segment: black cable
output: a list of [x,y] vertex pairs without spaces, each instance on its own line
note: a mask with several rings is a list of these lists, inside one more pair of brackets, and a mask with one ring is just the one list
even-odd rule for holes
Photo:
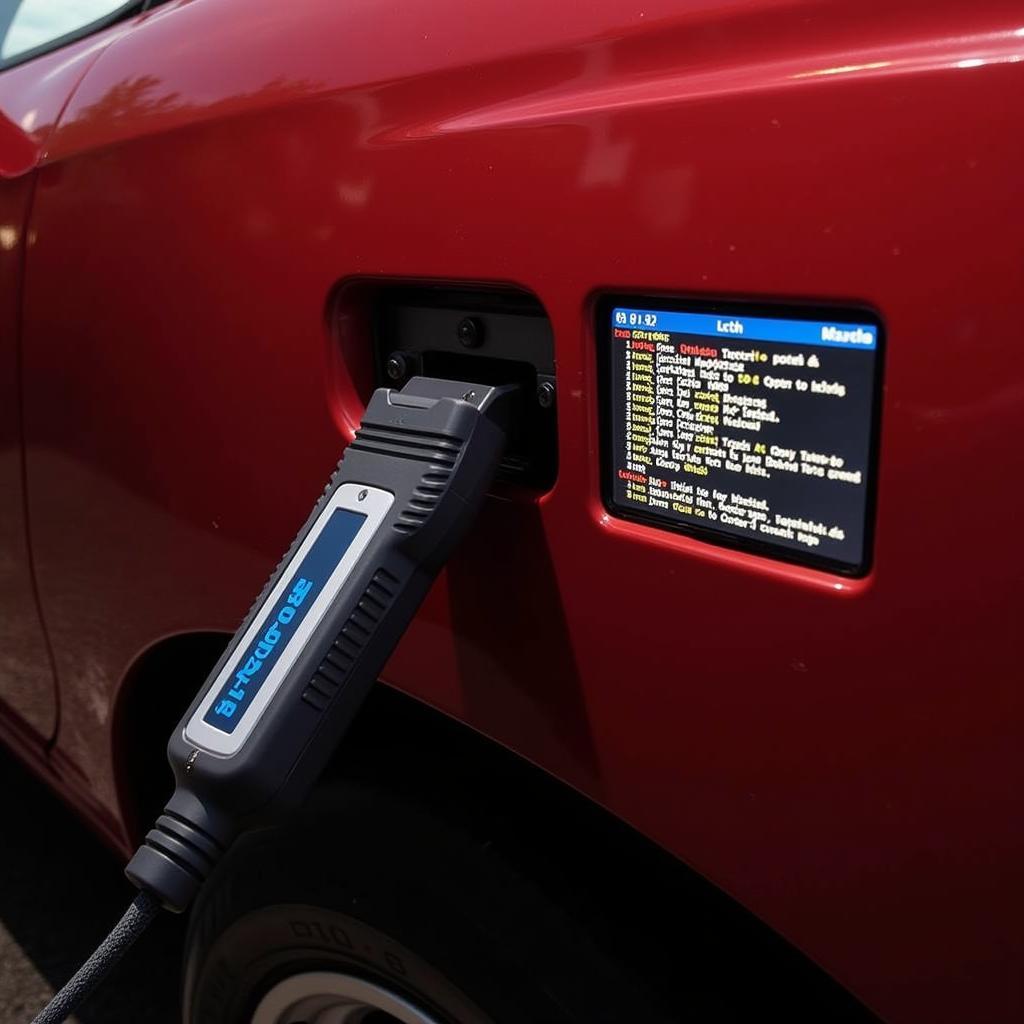
[[34,1019],[32,1024],[60,1024],[68,1019],[121,959],[124,954],[143,932],[161,908],[161,904],[146,891],[141,890],[119,922],[72,978],[58,991],[47,1005]]

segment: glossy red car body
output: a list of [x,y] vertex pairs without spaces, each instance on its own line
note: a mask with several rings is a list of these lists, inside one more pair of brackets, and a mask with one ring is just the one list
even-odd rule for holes
[[[537,295],[553,323],[558,367],[560,471],[555,488],[536,501],[494,501],[391,660],[385,677],[575,786],[737,898],[892,1023],[1020,1020],[1022,881],[1019,477],[1024,387],[1020,366],[1024,17],[1018,3],[715,0],[564,6],[532,0],[490,5],[180,0],[0,75],[0,547],[5,565],[2,735],[125,853],[130,847],[115,766],[118,691],[138,658],[162,638],[194,630],[233,630],[358,422],[366,381],[349,371],[364,340],[356,323],[336,334],[325,313],[338,284],[362,278],[510,283]],[[863,302],[881,314],[887,333],[874,570],[854,582],[609,518],[600,501],[594,300],[604,291]],[[477,579],[501,581],[482,600]]]

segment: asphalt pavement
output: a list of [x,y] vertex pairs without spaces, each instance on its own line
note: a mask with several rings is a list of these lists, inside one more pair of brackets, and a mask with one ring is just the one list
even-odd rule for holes
[[[84,961],[125,910],[135,891],[122,874],[122,865],[55,795],[9,755],[0,749],[0,791],[3,795],[4,816],[0,829],[0,1024],[27,1024],[50,997]],[[73,1018],[81,1024],[178,1024],[180,1017],[178,990],[185,921],[180,915],[161,914],[98,992]]]

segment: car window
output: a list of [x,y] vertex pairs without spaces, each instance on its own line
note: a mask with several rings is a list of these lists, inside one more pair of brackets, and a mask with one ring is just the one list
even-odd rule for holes
[[63,44],[104,26],[122,14],[141,7],[139,0],[10,0],[0,0],[0,69]]

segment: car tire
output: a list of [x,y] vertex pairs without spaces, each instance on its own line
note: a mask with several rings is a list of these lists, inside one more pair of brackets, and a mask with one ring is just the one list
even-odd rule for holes
[[236,843],[204,889],[191,920],[187,943],[183,1006],[187,1024],[310,1024],[319,1020],[374,1024],[565,1024],[671,1020],[652,990],[594,942],[586,929],[537,878],[526,878],[489,840],[426,804],[364,783],[350,782],[320,793],[300,816],[283,826],[249,834]]

